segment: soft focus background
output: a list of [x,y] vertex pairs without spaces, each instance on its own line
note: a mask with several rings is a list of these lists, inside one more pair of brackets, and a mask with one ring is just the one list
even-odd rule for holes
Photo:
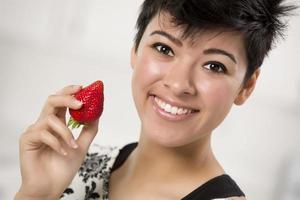
[[[105,108],[100,127],[100,134],[95,138],[95,143],[114,145],[122,145],[128,142],[136,141],[138,137],[139,123],[131,96],[130,82],[131,72],[129,61],[129,56],[135,30],[134,26],[141,0],[121,1],[87,0],[0,0],[0,89],[1,93],[0,104],[1,111],[0,120],[1,131],[0,138],[0,200],[7,200],[12,199],[20,184],[20,178],[18,158],[18,138],[28,125],[35,121],[48,95],[69,84],[81,84],[85,85],[97,79],[103,80],[105,84]],[[300,16],[295,16],[291,18],[286,40],[278,43],[278,47],[270,55],[263,65],[261,76],[254,94],[244,106],[233,108],[231,113],[220,128],[215,131],[213,145],[217,156],[229,174],[233,176],[247,195],[249,200],[300,200],[300,67],[299,63],[300,55]]]

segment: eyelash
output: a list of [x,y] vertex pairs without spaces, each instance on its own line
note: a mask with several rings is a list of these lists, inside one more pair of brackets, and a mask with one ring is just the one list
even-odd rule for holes
[[[157,52],[167,56],[173,57],[175,55],[173,51],[169,46],[162,43],[154,43],[152,46]],[[172,55],[169,55],[169,53],[172,53]]]
[[[157,52],[167,56],[173,57],[175,55],[173,51],[169,46],[162,43],[154,43],[152,46]],[[213,72],[218,73],[227,73],[227,69],[225,65],[217,61],[212,61],[205,63],[204,66],[210,65],[217,66],[218,68],[218,70],[209,69],[205,67],[204,68]],[[172,53],[172,55],[169,55],[169,53]]]
[[[227,69],[224,64],[221,63],[216,61],[211,61],[204,64],[204,66],[204,68],[213,72],[218,73],[223,73],[223,74],[227,73]],[[217,65],[218,69],[217,71],[213,69],[210,68],[213,67],[211,66],[216,67]],[[208,66],[206,65],[210,65],[209,69],[206,67],[205,66]]]

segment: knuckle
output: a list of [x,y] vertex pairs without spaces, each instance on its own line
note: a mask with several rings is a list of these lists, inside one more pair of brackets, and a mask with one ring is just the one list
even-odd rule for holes
[[72,89],[77,89],[78,86],[73,84],[74,85],[69,85],[69,88]]
[[27,134],[25,133],[30,132],[34,130],[35,128],[35,124],[30,124],[25,130],[23,134]]
[[66,104],[70,104],[70,102],[72,102],[74,97],[73,97],[70,95],[65,95],[64,98],[64,103]]
[[65,95],[63,99],[64,106],[68,107],[72,107],[73,109],[74,105],[75,100],[76,101],[75,97],[74,97],[70,95]]
[[45,124],[50,125],[51,123],[51,119],[50,115],[47,115],[44,120],[45,122]]
[[63,89],[65,91],[73,88],[75,86],[71,84],[70,85],[66,85]]
[[55,122],[55,115],[54,114],[50,114],[46,117],[46,121],[48,125],[49,125]]
[[49,145],[53,145],[54,142],[53,141],[54,139],[48,131],[42,130],[44,131],[40,131],[39,134],[39,138],[42,142],[43,143]]
[[42,130],[40,131],[38,132],[40,133],[38,133],[41,140],[44,140],[46,137],[47,136],[46,131]]
[[69,96],[68,99],[69,99],[68,102],[69,106],[71,106],[77,108],[78,106],[78,102],[82,101],[81,102],[83,101],[81,100],[76,99],[74,96]]
[[25,130],[19,137],[19,144],[22,144],[26,141],[31,137],[32,137],[32,135],[35,129],[35,124],[32,124],[28,126]]
[[47,99],[47,104],[52,105],[54,104],[54,101],[57,96],[58,95],[51,94],[53,95],[49,95]]
[[63,94],[70,90],[72,90],[77,87],[74,85],[68,85],[64,87],[63,88],[56,92],[56,94]]
[[56,94],[62,94],[67,90],[69,90],[67,89],[71,87],[72,86],[68,85],[66,86],[65,86],[56,92]]
[[27,136],[28,135],[34,131],[35,129],[35,124],[32,124],[25,128],[25,132],[24,130],[23,132],[21,135],[20,134],[19,141],[23,141]]

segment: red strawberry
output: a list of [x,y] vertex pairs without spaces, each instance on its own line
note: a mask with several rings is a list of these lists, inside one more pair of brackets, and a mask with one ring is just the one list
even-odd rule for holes
[[98,80],[86,87],[81,90],[74,95],[76,99],[81,101],[83,104],[81,108],[77,110],[69,109],[69,112],[71,116],[69,121],[68,123],[68,127],[72,125],[72,129],[80,127],[80,125],[88,123],[98,119],[101,115],[103,111],[103,107],[104,97],[103,92],[104,88],[103,86],[103,82],[99,80]]

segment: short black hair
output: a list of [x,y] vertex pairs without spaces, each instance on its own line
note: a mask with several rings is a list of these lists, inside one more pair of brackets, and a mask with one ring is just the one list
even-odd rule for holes
[[183,37],[186,38],[192,36],[200,30],[209,29],[207,30],[224,29],[228,29],[238,31],[243,34],[248,66],[244,81],[251,77],[255,70],[261,66],[265,57],[267,56],[269,51],[273,48],[275,43],[278,38],[284,38],[284,33],[287,23],[281,19],[289,14],[297,7],[293,5],[284,5],[284,0],[145,0],[142,5],[136,24],[137,32],[134,40],[136,52],[146,28],[155,15],[163,12],[171,15],[171,22],[176,25],[184,27]]

